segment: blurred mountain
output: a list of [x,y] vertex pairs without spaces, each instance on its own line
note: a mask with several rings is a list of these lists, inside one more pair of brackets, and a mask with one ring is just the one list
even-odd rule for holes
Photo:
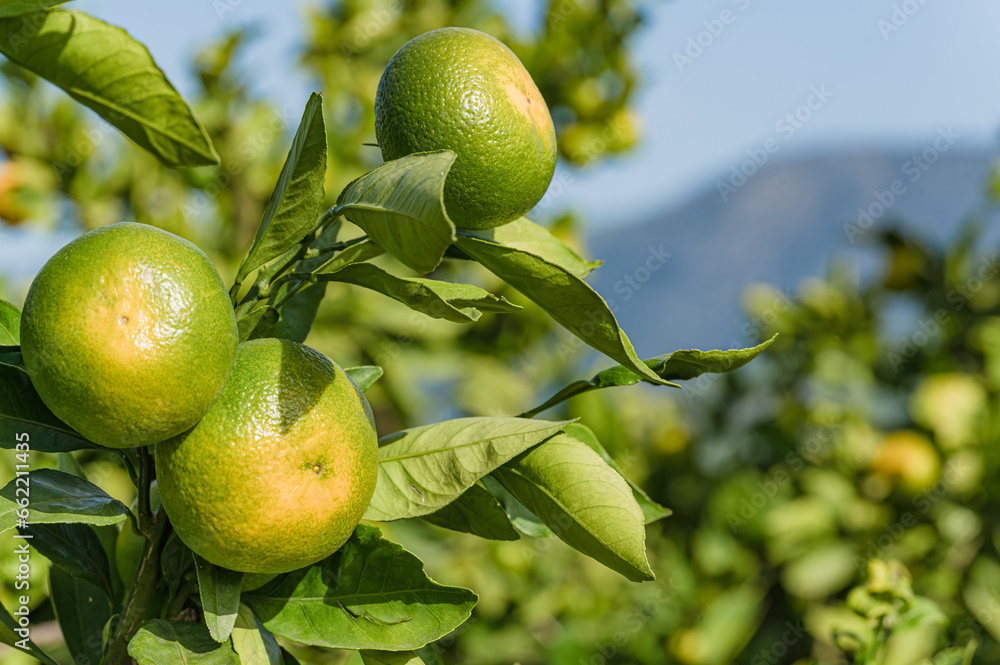
[[905,151],[828,153],[766,164],[737,188],[731,172],[711,187],[682,207],[662,212],[636,225],[594,233],[590,240],[591,254],[606,261],[589,281],[608,301],[642,358],[681,348],[727,348],[750,345],[759,341],[739,306],[746,287],[754,283],[772,283],[794,299],[802,278],[825,275],[834,257],[842,257],[856,265],[860,277],[865,273],[865,230],[897,225],[918,229],[928,240],[944,242],[964,219],[982,205],[984,188],[994,153],[986,147],[980,152],[954,150],[937,153],[933,164]]

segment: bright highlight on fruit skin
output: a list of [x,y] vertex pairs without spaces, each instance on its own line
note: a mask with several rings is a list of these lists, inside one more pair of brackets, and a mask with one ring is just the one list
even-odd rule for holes
[[331,555],[349,538],[373,495],[377,476],[377,435],[368,402],[340,366],[318,352],[297,342],[270,338],[246,342],[239,347],[234,370],[214,408],[192,430],[156,446],[156,463],[161,501],[176,531],[188,547],[211,563],[246,573],[282,573],[307,566]]
[[31,381],[49,410],[91,441],[114,449],[149,445],[178,434],[194,425],[211,408],[232,368],[239,338],[235,318],[224,284],[208,257],[196,246],[168,232],[143,224],[119,223],[91,231],[63,247],[43,266],[29,290],[21,320],[21,349]]
[[526,214],[545,195],[555,169],[557,149],[554,127],[546,103],[531,77],[517,57],[502,42],[485,33],[467,28],[443,28],[422,34],[406,43],[390,60],[379,83],[375,105],[375,134],[386,162],[414,153],[451,149],[457,156],[445,184],[444,194],[447,213],[459,229],[486,229],[504,225]]

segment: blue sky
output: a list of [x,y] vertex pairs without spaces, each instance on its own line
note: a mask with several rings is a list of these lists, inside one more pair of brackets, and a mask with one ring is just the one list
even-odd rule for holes
[[[1000,70],[995,26],[1000,25],[1000,5],[993,0],[838,0],[834,3],[807,3],[795,0],[676,0],[646,3],[648,22],[634,43],[644,82],[637,106],[644,122],[646,140],[638,151],[583,173],[566,171],[561,179],[568,184],[552,206],[583,209],[594,226],[614,224],[686,200],[727,175],[731,168],[772,138],[779,144],[772,160],[820,148],[920,147],[933,140],[939,128],[951,126],[961,136],[959,147],[991,146],[1000,120],[1000,85],[991,74]],[[274,3],[261,0],[174,0],[169,3],[134,3],[106,0],[80,0],[75,6],[125,27],[145,43],[182,92],[192,89],[188,60],[195,46],[227,29],[240,24],[257,24],[263,33],[246,57],[258,92],[278,99],[304,99],[315,83],[291,70],[302,38],[306,3]],[[502,3],[526,30],[537,20],[540,4],[531,0]],[[777,124],[808,102],[815,88],[830,93],[805,122]]]
[[[730,176],[732,168],[768,145],[768,159],[777,160],[819,149],[912,148],[915,152],[932,143],[941,127],[959,134],[958,149],[991,147],[1000,121],[1000,54],[995,29],[1000,23],[1000,4],[992,0],[838,0],[834,4],[787,0],[676,0],[644,3],[648,20],[633,44],[644,82],[636,103],[645,127],[645,139],[638,150],[581,173],[560,167],[561,190],[545,213],[571,208],[584,212],[593,229],[640,220],[647,214],[681,204]],[[315,84],[293,67],[302,41],[306,3],[253,0],[173,0],[168,3],[81,0],[71,5],[124,27],[149,47],[155,58],[183,93],[193,90],[189,61],[196,46],[238,25],[257,25],[261,36],[250,48],[243,63],[252,71],[255,90],[282,102],[305,99]],[[36,268],[24,255],[31,243],[10,233],[0,248],[0,264],[17,261],[29,277]],[[525,30],[539,18],[539,3],[529,0],[502,3]],[[39,264],[57,245],[40,251]]]

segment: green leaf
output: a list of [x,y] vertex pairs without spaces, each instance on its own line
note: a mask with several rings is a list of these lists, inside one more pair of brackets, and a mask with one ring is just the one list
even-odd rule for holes
[[58,567],[52,566],[49,570],[49,579],[51,599],[62,634],[75,663],[100,663],[102,654],[102,641],[97,638],[112,615],[112,607],[110,601],[101,589],[85,581],[68,574]]
[[0,346],[15,346],[20,344],[20,310],[13,305],[3,300],[0,300]]
[[88,441],[56,417],[44,404],[31,384],[27,371],[20,367],[0,363],[0,448],[13,449],[27,433],[31,450],[35,452],[65,452],[82,449],[98,449],[96,445]]
[[238,656],[241,665],[282,665],[284,659],[281,648],[270,631],[264,628],[248,606],[241,604],[232,633],[232,639],[233,647]]
[[109,496],[97,486],[84,479],[52,469],[42,468],[31,472],[26,476],[12,479],[0,492],[0,533],[15,527],[19,522],[21,511],[28,509],[27,520],[29,524],[79,523],[98,525],[114,524],[125,519],[129,511],[125,505]]
[[445,665],[440,655],[437,645],[432,643],[415,650],[415,652],[422,660],[427,665]]
[[361,650],[360,653],[364,665],[424,665],[424,661],[415,653],[411,651],[389,651]]
[[365,392],[381,378],[383,374],[383,370],[380,366],[366,365],[350,368],[346,368],[345,372],[352,380],[362,392]]
[[[28,648],[25,651],[46,665],[60,665],[27,638],[31,626],[21,628],[18,621],[0,604],[0,642],[20,650],[19,642]],[[19,633],[16,631],[24,631]]]
[[523,217],[508,224],[492,229],[481,231],[465,231],[464,233],[489,240],[533,255],[560,266],[581,279],[603,264],[601,260],[585,261],[570,247],[553,235],[548,229]]
[[338,552],[318,564],[280,576],[260,589],[246,593],[244,597],[264,626],[277,635],[299,643],[345,649],[414,649],[448,634],[468,618],[478,598],[468,589],[440,585],[428,578],[419,559],[396,544],[383,539],[380,529],[361,524]]
[[0,4],[0,17],[4,18],[9,17],[13,17],[28,14],[62,4],[69,0],[3,0]]
[[456,243],[457,247],[523,294],[544,310],[557,322],[587,344],[623,365],[641,374],[652,383],[662,385],[675,385],[660,378],[639,359],[630,341],[619,325],[607,304],[599,294],[573,273],[559,265],[530,253],[466,235],[458,235]]
[[174,663],[188,665],[240,665],[240,661],[229,643],[221,644],[213,640],[206,627],[196,623],[154,619],[143,626],[132,639],[128,646],[128,653],[141,665],[162,665]]
[[[684,380],[695,378],[705,373],[725,373],[741,368],[759,355],[775,341],[776,336],[756,346],[744,349],[703,351],[697,350],[682,350],[643,361],[644,365],[662,379],[669,381]],[[613,387],[633,385],[647,379],[624,367],[618,366],[600,372],[588,381],[579,381],[569,384],[544,403],[523,414],[524,417],[531,417],[575,396],[592,390]]]
[[689,380],[706,373],[727,373],[743,367],[769,347],[779,335],[775,334],[772,338],[756,346],[743,349],[702,351],[694,349],[678,351],[644,361],[657,375],[670,380]]
[[432,513],[420,518],[427,522],[446,529],[478,536],[485,539],[510,541],[519,539],[519,534],[514,528],[503,505],[487,490],[480,484],[473,484],[469,489],[452,502]]
[[190,108],[156,64],[146,48],[122,29],[80,12],[61,10],[52,10],[19,17],[0,19],[0,51],[12,62],[50,81],[64,90],[77,101],[87,106],[130,139],[151,153],[166,166],[176,168],[217,164],[219,159],[205,130],[195,118]]
[[100,539],[93,526],[86,524],[72,523],[74,524],[33,524],[18,530],[31,546],[57,566],[61,567],[64,571],[101,589],[109,598],[114,596],[109,561]]
[[290,298],[279,310],[279,318],[273,325],[267,326],[259,325],[250,336],[250,340],[262,337],[287,339],[301,343],[305,341],[315,320],[320,304],[325,295],[327,285],[324,281],[307,287]]
[[349,184],[341,194],[334,212],[343,215],[362,229],[379,245],[405,265],[423,275],[434,270],[442,260],[445,251],[455,240],[455,227],[446,214],[443,197],[444,184],[456,154],[449,151],[412,154],[383,164]]
[[645,534],[643,514],[624,479],[585,444],[566,434],[559,434],[497,470],[494,475],[506,489],[535,514],[563,541],[633,581],[648,581],[654,579],[645,555]]
[[195,564],[192,552],[180,539],[173,530],[168,537],[160,558],[162,568],[169,592],[172,596],[179,588],[188,572],[194,568]]
[[0,345],[0,364],[7,365],[26,372],[26,369],[20,349],[20,346],[14,345]]
[[236,621],[240,602],[240,596],[243,573],[226,569],[215,565],[194,554],[195,565],[205,622],[213,639],[221,643],[228,640]]
[[433,513],[423,516],[424,520],[432,524],[455,531],[472,534],[486,539],[511,541],[519,539],[519,535],[511,523],[503,507],[492,494],[480,485],[474,484],[454,501]]
[[281,652],[282,656],[282,665],[300,665],[299,661],[289,652],[282,648]]
[[564,431],[567,435],[571,436],[584,443],[593,450],[610,466],[621,475],[631,489],[633,496],[643,513],[645,524],[649,524],[671,515],[673,511],[653,501],[641,487],[627,478],[620,467],[613,459],[590,428],[577,422],[567,425]]
[[333,255],[323,254],[297,262],[292,270],[292,276],[304,280],[312,280],[323,274],[333,273],[352,263],[357,263],[369,260],[385,253],[383,249],[369,239],[363,239],[344,248]]
[[[279,314],[268,301],[248,303],[249,306],[248,311],[244,312],[237,310],[237,322],[240,342],[247,341],[257,328],[261,325],[272,325],[277,321]],[[269,322],[264,322],[265,315],[272,320]]]
[[529,510],[508,491],[491,475],[481,479],[482,483],[503,507],[511,523],[518,531],[532,538],[541,538],[554,537],[555,533],[550,529],[533,513]]
[[252,245],[239,268],[236,281],[240,283],[254,270],[286,252],[315,228],[324,201],[327,154],[327,139],[323,114],[322,95],[313,92],[308,101],[276,185],[269,199]]
[[319,279],[349,283],[376,291],[400,302],[414,310],[432,317],[459,323],[475,322],[481,315],[482,311],[513,312],[522,308],[473,285],[453,283],[423,278],[404,278],[393,275],[379,267],[368,263],[354,263],[329,274],[318,275]]
[[431,514],[456,499],[479,479],[523,452],[561,430],[568,423],[512,418],[473,417],[457,419],[397,432],[380,440],[378,480],[373,498],[363,518],[374,521],[387,521]]

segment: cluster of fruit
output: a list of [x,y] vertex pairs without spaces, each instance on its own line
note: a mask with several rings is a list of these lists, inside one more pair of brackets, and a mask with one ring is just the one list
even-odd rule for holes
[[348,539],[373,495],[377,473],[377,446],[374,422],[366,399],[339,365],[309,347],[288,340],[262,339],[239,343],[234,311],[222,280],[207,256],[193,244],[157,228],[134,223],[119,223],[89,232],[59,250],[39,272],[29,290],[21,320],[22,355],[35,389],[53,413],[95,444],[118,449],[154,445],[160,500],[179,536],[193,551],[214,564],[248,573],[278,573],[297,569],[329,556]]
[[[21,353],[35,389],[54,414],[95,444],[118,449],[154,446],[159,499],[180,539],[212,564],[247,573],[281,573],[304,567],[331,555],[348,539],[372,498],[378,474],[376,429],[366,398],[340,366],[313,349],[289,340],[259,339],[241,343],[232,301],[209,258],[191,243],[152,226],[122,222],[87,233],[58,251],[38,274],[28,293],[21,320]],[[543,97],[517,57],[497,39],[476,30],[446,27],[414,38],[397,52],[382,75],[376,99],[375,131],[386,162],[419,152],[451,150],[457,155],[442,192],[445,206],[457,229],[490,229],[520,218],[541,199],[553,175],[557,153],[554,127]]]

